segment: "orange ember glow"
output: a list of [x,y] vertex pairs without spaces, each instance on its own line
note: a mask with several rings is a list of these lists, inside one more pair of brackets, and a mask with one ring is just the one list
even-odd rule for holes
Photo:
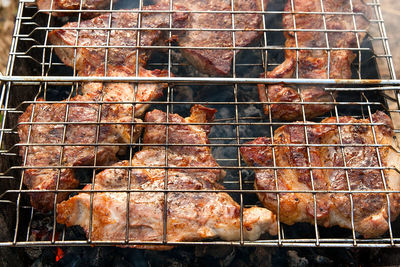
[[61,248],[57,248],[56,262],[57,262],[63,258],[64,254],[63,250]]

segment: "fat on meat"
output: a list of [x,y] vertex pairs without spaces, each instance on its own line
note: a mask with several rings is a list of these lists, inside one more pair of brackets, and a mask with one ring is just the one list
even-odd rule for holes
[[[30,189],[40,191],[30,193],[31,203],[34,208],[44,211],[52,210],[56,193],[45,190],[68,189],[75,189],[79,184],[72,166],[82,166],[107,165],[117,161],[117,154],[125,152],[126,146],[111,144],[127,144],[136,142],[143,127],[140,118],[152,100],[160,97],[167,85],[160,83],[149,84],[117,83],[86,83],[81,86],[82,94],[58,103],[42,103],[41,99],[28,107],[18,120],[18,132],[21,143],[26,144],[20,147],[20,154],[27,168],[24,172],[23,183]],[[122,67],[109,67],[109,75],[126,76],[134,75],[130,69]],[[154,70],[145,72],[155,77],[162,77],[168,74],[164,71]],[[69,195],[65,192],[57,192],[57,202],[61,202]]]
[[[240,206],[226,193],[211,191],[224,189],[218,182],[226,175],[224,171],[212,156],[207,136],[210,129],[209,125],[198,125],[194,124],[213,121],[215,110],[196,104],[191,110],[191,116],[185,119],[176,114],[168,114],[168,127],[166,113],[159,110],[148,112],[145,117],[146,126],[143,141],[143,149],[136,153],[131,160],[121,162],[101,172],[96,176],[94,184],[88,184],[83,190],[101,190],[97,193],[92,193],[93,201],[91,239],[95,241],[124,241],[127,235],[132,247],[150,249],[169,249],[173,247],[152,245],[151,242],[162,243],[164,230],[163,222],[166,221],[165,237],[168,242],[191,241],[214,238],[220,238],[226,240],[240,240]],[[57,222],[68,226],[79,225],[89,234],[91,208],[90,204],[91,192],[79,194],[57,205]],[[277,228],[275,216],[268,209],[257,207],[243,209],[243,233],[245,239],[254,240],[264,233],[276,234]],[[175,190],[166,194],[156,190]],[[171,145],[167,149],[159,144],[167,143]],[[180,190],[193,190],[189,192],[176,192]],[[145,245],[134,242],[150,242]],[[167,174],[165,167],[166,161],[168,166]],[[123,190],[136,190],[128,193]],[[109,192],[113,190],[122,192]]]
[[[315,207],[313,193],[285,192],[279,193],[279,217],[281,222],[291,225],[298,222],[315,223],[326,227],[337,226],[352,230],[352,215],[353,213],[354,230],[367,238],[380,236],[388,230],[389,224],[389,211],[393,221],[400,214],[400,195],[389,191],[400,190],[400,175],[395,169],[400,165],[400,157],[396,151],[397,147],[392,121],[385,113],[379,111],[372,115],[372,119],[358,119],[348,116],[327,118],[317,124],[293,125],[286,125],[279,128],[274,132],[273,139],[265,137],[260,137],[243,145],[240,149],[243,158],[247,165],[255,167],[255,188],[261,190],[312,191],[313,186],[316,191],[330,191],[315,193],[316,203]],[[274,193],[265,193],[259,192],[258,197],[265,206],[276,214],[278,210],[278,195]],[[342,191],[357,191],[351,194]],[[313,167],[312,171],[306,167]],[[353,210],[350,206],[353,201]],[[269,167],[262,169],[256,167]],[[387,194],[381,192],[387,190]],[[274,171],[275,165],[278,169]]]

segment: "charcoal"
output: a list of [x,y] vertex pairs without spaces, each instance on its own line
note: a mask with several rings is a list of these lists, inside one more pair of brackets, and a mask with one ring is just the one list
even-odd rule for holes
[[113,249],[110,249],[106,247],[96,247],[90,250],[87,257],[91,260],[89,260],[89,265],[92,266],[98,266],[100,267],[105,266],[103,267],[110,266],[111,263],[112,264]]
[[25,251],[29,258],[32,259],[36,259],[42,254],[43,248],[39,247],[27,247],[29,248],[25,248]]
[[80,255],[76,253],[67,253],[64,257],[59,260],[56,265],[58,267],[77,267],[84,266],[83,261]]
[[303,267],[308,266],[309,262],[305,257],[299,257],[298,253],[296,251],[290,250],[287,253],[288,258],[288,263],[289,267]]
[[121,255],[116,255],[116,257],[114,259],[112,266],[119,267],[134,267],[136,266],[132,264],[128,261]]
[[148,265],[146,258],[144,256],[144,252],[143,250],[133,249],[125,248],[127,249],[121,249],[120,251],[123,256],[127,259],[129,263],[134,265],[136,267],[147,267]]
[[54,248],[47,248],[43,250],[43,252],[40,257],[41,258],[36,259],[32,265],[32,267],[49,267],[54,266],[55,262],[56,253],[56,249]]
[[275,254],[275,249],[272,248],[258,247],[256,248],[255,248],[254,252],[250,254],[250,265],[255,266],[266,266],[271,265],[272,255]]
[[316,255],[313,261],[315,264],[320,265],[329,266],[333,266],[334,261],[324,256],[320,255]]

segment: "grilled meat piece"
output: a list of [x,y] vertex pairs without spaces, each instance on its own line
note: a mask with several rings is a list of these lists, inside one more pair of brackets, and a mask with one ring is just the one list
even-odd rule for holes
[[[81,93],[90,97],[97,101],[112,102],[122,101],[129,102],[139,102],[134,105],[130,104],[120,105],[108,104],[109,108],[114,109],[124,108],[124,110],[119,113],[124,114],[132,114],[134,113],[137,118],[141,117],[147,109],[149,105],[147,102],[161,97],[164,89],[168,86],[166,83],[129,83],[125,82],[115,83],[88,82],[90,83],[83,83],[81,87]],[[135,70],[122,66],[113,67],[112,65],[107,68],[107,77],[128,77],[136,75]],[[138,77],[164,77],[168,76],[168,71],[164,70],[148,70],[139,66]],[[105,71],[103,67],[100,67],[90,74],[92,76],[104,76]],[[129,125],[124,125],[129,129],[132,127]],[[128,133],[128,141],[130,135]]]
[[[179,28],[202,29],[200,30],[181,31],[178,42],[181,47],[191,47],[181,50],[186,59],[201,72],[212,75],[229,75],[231,71],[232,60],[234,55],[232,47],[242,47],[247,46],[254,42],[261,37],[263,31],[253,31],[258,29],[262,29],[262,14],[254,14],[254,12],[266,10],[267,6],[267,0],[250,0],[223,0],[219,1],[207,0],[198,1],[192,0],[174,0],[172,2],[174,11],[184,9],[192,12],[189,16],[187,24],[179,25],[174,24],[174,28]],[[245,29],[245,31],[214,31],[217,29],[233,29],[231,10],[249,12],[249,13],[234,13],[234,29]],[[196,47],[217,47],[226,49],[196,49]],[[220,11],[228,13],[199,13],[199,11]],[[159,0],[156,2],[163,2],[169,10],[169,0]],[[235,40],[235,45],[233,45],[233,40]],[[235,32],[235,39],[233,35]],[[234,3],[233,9],[232,2]]]
[[[288,30],[285,34],[286,40],[285,61],[271,72],[263,73],[260,77],[275,78],[288,78],[292,77],[318,79],[351,79],[351,65],[356,55],[349,48],[358,48],[365,35],[364,31],[368,28],[371,9],[361,0],[312,0],[308,1],[300,0],[293,0],[293,6],[289,0],[285,8],[285,12],[292,12],[283,15],[283,28]],[[333,102],[332,96],[321,86],[303,86],[295,87],[282,84],[270,85],[266,88],[264,84],[258,85],[260,100],[264,102]],[[298,120],[303,119],[302,104],[264,104],[264,112],[267,116],[271,113],[272,118],[283,120]],[[308,119],[324,114],[334,107],[330,104],[304,104],[305,114]],[[298,12],[337,12],[331,14],[305,13],[295,13]],[[293,29],[306,29],[309,31],[293,31]],[[325,24],[327,30],[334,30],[331,32],[324,32]],[[293,47],[304,48],[299,50],[291,49]],[[344,11],[346,15],[336,14]],[[352,18],[354,14],[355,24]],[[328,48],[336,49],[330,51]],[[298,76],[295,75],[298,70]]]
[[[59,10],[57,11],[64,10],[97,10],[104,9],[109,10],[111,5],[111,1],[109,0],[66,0],[68,1],[62,0],[35,0],[39,10]],[[63,12],[52,12],[52,16],[68,16],[77,14],[79,13]],[[96,13],[90,12],[84,12],[81,14],[85,17],[92,17],[96,15]],[[113,0],[112,2],[115,3],[119,0]]]
[[[68,104],[63,101],[56,104],[46,104],[38,103],[30,105],[19,119],[18,132],[22,143],[38,144],[30,146],[21,146],[20,154],[25,160],[25,166],[39,167],[52,166],[93,166],[96,157],[96,165],[102,165],[115,162],[117,152],[122,153],[125,147],[119,146],[91,145],[96,144],[130,143],[136,141],[143,127],[134,123],[142,121],[137,118],[142,115],[148,103],[129,104],[129,102],[142,102],[150,101],[162,95],[165,84],[141,84],[135,89],[135,84],[123,83],[87,83],[81,87],[85,94],[73,97],[69,100],[76,102]],[[29,189],[40,190],[55,190],[59,176],[58,189],[69,189],[76,188],[78,182],[75,177],[73,169],[59,169],[50,167],[41,169],[37,168],[27,169],[24,173],[24,183]],[[43,211],[51,210],[53,206],[55,193],[30,193],[32,206]],[[110,75],[123,73],[128,76],[133,74],[127,68],[110,68]],[[146,73],[157,77],[166,75],[166,73],[157,70]],[[68,193],[58,193],[57,202],[64,200]],[[74,123],[66,125],[64,137],[64,122]],[[97,104],[96,101],[103,101],[103,104]],[[100,121],[109,124],[96,124]],[[34,124],[30,127],[31,122],[41,124]],[[76,146],[67,144],[81,144]],[[53,144],[48,147],[44,144]],[[90,101],[94,103],[81,103]],[[117,102],[128,102],[127,104]]]
[[[268,169],[255,169],[255,188],[261,190],[312,190],[312,186],[317,190],[362,191],[353,194],[345,193],[316,193],[316,207],[314,207],[313,193],[279,193],[280,221],[287,224],[293,224],[297,222],[305,222],[314,223],[315,213],[317,223],[326,227],[337,226],[352,229],[351,216],[353,211],[355,231],[366,237],[374,237],[384,234],[388,229],[388,221],[389,209],[385,194],[371,192],[375,190],[384,190],[386,185],[388,190],[400,190],[400,175],[393,168],[400,166],[400,159],[398,153],[393,150],[397,147],[395,142],[392,121],[385,113],[379,111],[372,115],[372,122],[379,125],[371,127],[369,119],[357,119],[350,117],[332,117],[325,119],[319,124],[306,126],[308,144],[321,146],[309,146],[309,158],[307,148],[304,126],[296,125],[285,125],[275,131],[273,142],[270,138],[262,137],[248,143],[252,147],[244,145],[240,150],[245,162],[250,166],[272,167]],[[277,193],[258,193],[259,198],[266,207],[277,213]],[[389,194],[391,219],[393,220],[400,214],[400,195],[396,193]],[[276,169],[276,178],[273,166],[288,168]],[[300,167],[315,167],[312,171]],[[276,166],[273,159],[272,146],[274,150]],[[376,135],[376,144],[374,136],[373,127]],[[338,127],[337,123],[346,124]],[[351,211],[351,200],[354,206]],[[350,168],[347,172],[343,167]],[[380,145],[378,149],[374,144]],[[384,168],[381,173],[380,166]]]
[[[19,125],[20,140],[25,143],[30,135],[29,143],[80,143],[82,146],[67,146],[63,149],[59,146],[52,146],[49,153],[45,146],[29,146],[27,153],[26,166],[62,166],[93,165],[97,156],[96,166],[116,161],[116,153],[124,148],[120,146],[84,146],[84,144],[109,143],[130,143],[136,140],[141,130],[141,125],[132,126],[144,112],[149,105],[145,102],[159,97],[166,85],[158,83],[146,84],[122,83],[85,83],[81,86],[82,96],[73,97],[71,101],[101,101],[105,104],[71,104],[68,110],[68,121],[79,122],[101,122],[114,123],[101,125],[91,124],[87,125],[72,124],[67,126],[64,140],[62,125],[52,124],[52,122],[65,122],[66,104],[47,105],[36,105],[32,122],[50,122],[45,125],[34,125],[30,134],[28,125]],[[139,17],[137,12],[130,13],[113,13],[111,19],[111,31],[107,30],[110,18],[110,14],[104,14],[91,20],[81,22],[77,31],[78,24],[74,22],[66,24],[62,29],[52,31],[48,36],[53,44],[67,46],[55,48],[56,53],[66,65],[76,68],[78,75],[83,76],[96,76],[129,77],[135,76],[150,77],[159,77],[168,75],[165,71],[156,70],[150,71],[142,67],[147,61],[150,51],[140,50],[139,68],[136,70],[137,36],[141,46],[152,46],[161,40],[162,32],[158,30],[143,30],[138,34],[137,30]],[[58,169],[28,169],[25,173],[24,182],[29,189],[40,190],[44,189],[55,190],[59,173]],[[141,16],[141,27],[161,27],[169,22],[169,16],[164,13],[154,13],[148,14],[144,12]],[[33,206],[44,211],[52,209],[55,193],[31,193],[31,201]],[[60,180],[58,188],[62,189],[75,188],[78,184],[71,169],[61,170]],[[20,122],[30,122],[32,106],[20,117]],[[186,16],[181,14],[171,16],[177,21],[181,19],[185,21]],[[58,194],[57,202],[64,200],[67,194]],[[21,147],[21,156],[25,156],[25,148]],[[117,48],[106,48],[107,45],[123,47]],[[153,6],[152,10],[163,8],[157,6]],[[131,28],[134,30],[124,30],[120,28]],[[74,49],[75,42],[80,48]],[[99,140],[96,139],[98,128]],[[107,54],[107,65],[104,63]],[[53,157],[45,157],[45,153]],[[95,31],[91,28],[101,28]],[[105,46],[100,48],[90,46]],[[74,155],[69,158],[65,155]]]
[[[197,192],[168,192],[165,205],[165,193],[145,192],[141,190],[196,190],[212,190],[224,188],[216,182],[226,175],[212,156],[207,137],[209,126],[190,125],[186,123],[204,123],[213,120],[216,110],[197,105],[191,109],[191,116],[185,119],[176,114],[168,114],[168,122],[172,124],[166,129],[167,116],[163,111],[155,110],[146,114],[145,121],[150,124],[146,126],[143,144],[171,144],[166,152],[165,146],[146,146],[135,154],[131,162],[125,161],[103,171],[96,176],[95,184],[85,186],[84,190],[139,190],[128,194],[123,192],[102,192],[93,194],[93,210],[91,239],[95,241],[124,241],[128,233],[130,242],[163,242],[163,216],[167,213],[166,238],[167,242],[191,241],[219,237],[226,240],[238,240],[240,235],[240,207],[227,193]],[[90,203],[90,193],[81,193],[57,205],[57,222],[68,226],[79,225],[89,234]],[[276,235],[275,216],[267,209],[256,207],[243,210],[243,228],[244,238],[254,240],[267,231]],[[130,245],[133,247],[151,249],[169,249],[171,246],[139,245]],[[129,223],[126,222],[127,214],[127,201],[129,201]],[[168,174],[165,170],[166,157],[168,161]],[[198,144],[199,146],[187,146],[179,144]],[[133,166],[130,170],[122,167]],[[165,178],[168,182],[165,186]],[[166,136],[168,130],[168,141]]]
[[[79,76],[89,76],[100,67],[104,67],[107,60],[107,65],[122,66],[136,70],[136,55],[139,50],[139,56],[138,60],[140,67],[145,65],[153,49],[139,49],[138,46],[154,46],[163,43],[165,32],[155,28],[169,27],[169,14],[165,13],[147,13],[142,11],[140,18],[140,25],[138,25],[139,18],[137,9],[131,12],[125,13],[113,13],[110,26],[113,30],[106,30],[109,28],[110,14],[104,14],[90,20],[82,21],[78,26],[78,22],[69,22],[60,29],[54,30],[49,34],[49,39],[53,45],[61,45],[67,47],[56,47],[55,51],[59,58],[68,66],[76,68]],[[172,18],[173,22],[178,25],[184,24],[188,16],[182,13],[173,13]],[[142,10],[166,10],[162,5],[145,6]],[[144,28],[154,28],[154,30],[140,30],[138,35],[137,27]],[[110,46],[120,46],[118,47],[108,47]],[[137,39],[139,34],[139,42]]]

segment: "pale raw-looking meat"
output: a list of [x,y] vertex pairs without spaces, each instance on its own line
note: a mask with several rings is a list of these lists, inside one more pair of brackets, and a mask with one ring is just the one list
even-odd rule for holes
[[[350,79],[352,75],[351,64],[357,55],[349,48],[358,48],[365,36],[371,14],[371,8],[366,5],[363,0],[293,0],[293,10],[292,6],[292,0],[288,0],[285,8],[285,12],[300,12],[283,14],[283,28],[288,31],[283,32],[286,38],[285,61],[270,72],[264,73],[260,77],[273,78],[290,78],[294,77],[316,79]],[[323,104],[304,104],[305,117],[309,119],[324,114],[333,108],[333,97],[322,85],[303,85],[298,87],[281,84],[270,85],[258,84],[259,94],[261,102],[327,102]],[[264,104],[264,112],[266,116],[270,116],[274,119],[291,121],[303,119],[302,104],[278,103],[272,104]],[[323,12],[332,12],[327,14],[311,13],[300,13],[304,12]],[[299,50],[289,49],[294,47],[304,48]],[[293,31],[293,29],[301,30],[306,28],[306,31]],[[325,23],[327,30],[334,30],[325,33]],[[347,14],[336,14],[342,12]],[[295,75],[298,69],[298,76]]]
[[[145,122],[154,124],[147,124],[143,140],[143,149],[135,154],[132,160],[119,163],[99,173],[95,179],[95,184],[88,184],[84,189],[89,191],[92,187],[96,190],[123,190],[134,189],[139,191],[129,193],[129,240],[133,242],[163,242],[163,216],[165,208],[167,213],[166,238],[167,242],[192,241],[219,237],[225,240],[240,240],[240,207],[227,193],[197,192],[169,192],[166,196],[166,207],[163,192],[145,192],[141,190],[193,190],[198,191],[224,189],[217,181],[226,175],[212,156],[207,137],[209,126],[191,125],[186,123],[203,123],[212,121],[216,110],[197,105],[192,108],[191,116],[185,119],[176,114],[169,114],[168,141],[166,137],[167,130],[165,124],[167,120],[166,113],[156,110],[146,113]],[[93,210],[91,240],[98,241],[124,241],[127,234],[127,193],[109,192],[93,193]],[[68,226],[79,225],[89,234],[90,207],[90,193],[81,193],[57,205],[57,222]],[[264,233],[276,234],[277,228],[274,214],[264,208],[253,207],[243,210],[243,233],[245,239],[255,240]],[[134,247],[152,249],[168,249],[172,246],[159,246],[151,245],[130,245]],[[169,145],[167,154],[164,146],[149,146],[145,144],[165,144],[167,140]],[[168,162],[168,173],[165,172],[166,157]],[[198,146],[178,145],[180,144],[198,144]],[[122,167],[133,166],[130,170]],[[165,186],[165,178],[168,182]]]
[[[25,166],[40,167],[49,166],[49,168],[34,168],[25,170],[23,183],[30,189],[41,190],[41,193],[30,193],[32,207],[46,212],[53,208],[55,194],[42,192],[46,190],[55,190],[58,178],[58,189],[73,189],[80,183],[75,177],[74,170],[69,168],[59,170],[50,166],[93,166],[95,157],[97,157],[96,165],[109,164],[115,162],[117,153],[123,153],[126,146],[108,146],[103,145],[95,146],[93,144],[131,143],[136,141],[141,132],[143,125],[136,123],[141,122],[140,118],[151,101],[161,96],[166,84],[159,83],[135,85],[130,83],[85,83],[81,89],[84,95],[78,95],[68,100],[75,103],[66,104],[64,100],[55,104],[44,104],[40,102],[30,105],[19,119],[18,130],[21,143],[38,144],[30,146],[20,146],[20,156],[26,159]],[[110,76],[123,74],[129,76],[133,73],[127,68],[120,67],[108,69]],[[156,77],[165,76],[165,72],[155,70],[146,72]],[[64,200],[68,193],[58,193],[57,202]],[[44,144],[67,144],[66,146],[48,146]],[[64,122],[73,122],[66,127],[64,135]],[[30,122],[46,124],[32,124],[30,130]],[[73,146],[68,144],[81,144],[78,146]],[[103,104],[96,103],[103,100]],[[109,124],[101,124],[102,121]],[[106,102],[116,102],[108,104]]]
[[[355,231],[366,237],[376,237],[385,233],[388,229],[389,206],[392,221],[400,214],[400,193],[389,193],[389,205],[385,194],[371,191],[378,190],[385,191],[385,183],[388,190],[400,190],[400,175],[394,168],[400,166],[400,158],[396,151],[397,146],[394,134],[392,120],[384,113],[379,111],[372,115],[372,122],[379,125],[373,126],[376,136],[376,144],[373,131],[370,119],[356,119],[352,117],[326,118],[319,125],[306,125],[310,158],[307,151],[304,126],[296,125],[288,125],[280,127],[275,131],[273,142],[270,138],[262,137],[256,139],[243,145],[240,150],[244,160],[250,166],[272,167],[264,169],[255,169],[255,188],[261,190],[303,190],[312,191],[312,180],[315,190],[344,190],[362,191],[352,194],[354,208],[351,211],[351,201],[349,193],[316,193],[316,207],[314,207],[313,193],[279,193],[280,221],[289,225],[299,222],[305,222],[314,223],[316,210],[316,220],[318,224],[326,227],[337,226],[352,229],[351,214],[353,213]],[[277,193],[258,193],[259,198],[266,207],[276,213],[278,202]],[[277,180],[275,179],[274,164],[271,144],[275,144],[274,150],[276,167],[288,167],[276,170]],[[383,168],[383,178],[380,169],[379,157]],[[374,144],[380,145],[378,158],[377,148]],[[301,167],[314,167],[313,171]],[[350,168],[346,174],[344,166]],[[318,167],[329,167],[326,169],[318,169]],[[335,123],[345,124],[339,127]],[[344,146],[342,150],[340,137]],[[289,146],[295,144],[299,146]]]

